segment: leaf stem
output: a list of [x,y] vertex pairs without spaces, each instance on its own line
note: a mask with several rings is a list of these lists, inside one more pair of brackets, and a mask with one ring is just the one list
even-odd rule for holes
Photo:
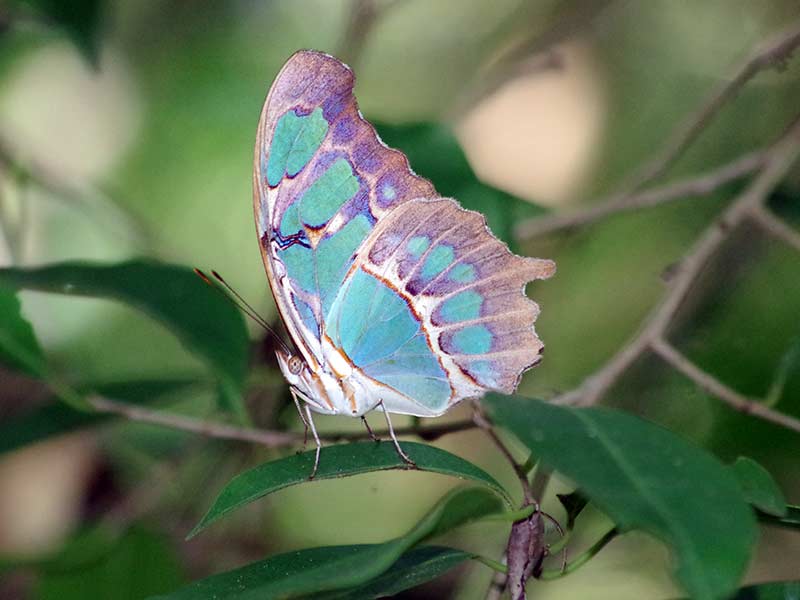
[[480,429],[482,429],[504,456],[514,471],[520,483],[525,501],[524,505],[537,503],[532,493],[530,483],[528,479],[528,474],[523,465],[516,460],[511,451],[502,440],[494,429],[493,425],[487,417],[477,400],[474,404],[473,421]]
[[549,553],[553,555],[559,552],[566,547],[570,539],[573,530],[568,529],[564,532],[563,536],[556,541],[548,547]]
[[618,530],[615,528],[609,531],[588,549],[566,565],[563,569],[555,570],[544,570],[539,578],[543,580],[552,580],[560,578],[575,571],[585,564],[598,553],[612,540],[619,534]]
[[538,464],[538,460],[531,453],[521,467],[528,475],[536,468]]
[[527,505],[517,510],[494,514],[483,519],[486,521],[514,522],[526,519],[535,511],[535,507],[532,505]]
[[507,566],[501,562],[495,560],[485,556],[479,555],[474,555],[473,559],[482,563],[490,568],[497,573],[507,574]]

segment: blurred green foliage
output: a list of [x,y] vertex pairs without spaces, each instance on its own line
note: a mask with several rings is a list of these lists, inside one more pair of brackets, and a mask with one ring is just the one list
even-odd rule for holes
[[22,317],[20,312],[21,308],[20,303],[13,291],[5,288],[0,288],[0,312],[4,317],[0,331],[0,355],[3,363],[34,376],[42,376],[44,369],[44,359],[41,348],[34,334],[29,322]]
[[[255,125],[264,96],[281,63],[297,48],[344,49],[353,3],[343,1],[192,3],[177,2],[57,2],[25,0],[0,8],[0,139],[4,160],[0,198],[0,221],[26,230],[16,251],[24,267],[74,258],[108,262],[144,255],[173,263],[215,267],[269,318],[274,317],[253,233],[250,184]],[[530,289],[544,310],[536,328],[548,346],[545,361],[523,383],[520,393],[544,397],[578,384],[633,334],[661,293],[660,278],[741,186],[721,187],[711,198],[693,199],[609,219],[584,230],[531,241],[512,239],[511,227],[543,209],[478,180],[458,143],[459,111],[510,47],[542,48],[590,11],[586,2],[385,1],[354,65],[358,76],[357,94],[366,116],[378,120],[384,140],[408,153],[413,168],[434,181],[438,190],[485,214],[493,230],[524,253],[557,259],[558,277]],[[184,545],[180,540],[230,477],[255,461],[277,458],[281,453],[210,445],[201,452],[180,434],[120,423],[100,438],[117,493],[131,492],[165,460],[178,461],[178,477],[146,519],[155,529],[133,529],[89,568],[54,574],[25,561],[39,575],[34,597],[141,598],[174,590],[182,583],[299,546],[386,540],[401,535],[445,488],[437,476],[408,474],[413,486],[388,473],[295,487],[232,516],[219,534]],[[800,15],[794,1],[716,0],[697,4],[609,2],[573,36],[588,49],[606,95],[603,130],[587,183],[570,200],[577,203],[616,189],[759,40]],[[180,382],[206,380],[210,363],[248,392],[247,405],[258,425],[298,427],[266,348],[247,348],[242,324],[198,279],[189,296],[170,300],[169,325],[188,318],[210,336],[186,344],[205,360],[198,360],[166,329],[126,307],[24,292],[19,296],[47,357],[47,370],[76,387],[207,417],[226,418],[213,404],[198,402]],[[796,252],[754,230],[738,232],[708,271],[673,337],[693,360],[734,389],[769,400],[785,413],[800,415],[800,374],[796,356],[800,279]],[[798,435],[733,412],[655,360],[646,358],[613,390],[606,401],[664,425],[730,461],[744,453],[765,465],[792,501],[798,498]],[[777,72],[762,73],[741,92],[671,171],[670,177],[700,172],[770,142],[796,114],[800,72],[796,59]],[[665,578],[668,558],[633,538],[622,537],[596,559],[589,577],[568,577],[541,586],[541,597],[677,597]],[[0,402],[0,448],[5,451],[53,435],[109,421],[54,404],[30,405],[11,382]],[[40,350],[13,294],[0,291],[0,352],[7,365],[40,375]],[[430,579],[473,554],[423,549],[404,554],[375,592],[392,589],[430,564]],[[508,489],[516,482],[486,440],[468,433],[442,440],[441,445],[492,473]],[[797,554],[785,551],[793,543],[766,532],[752,570],[761,580],[796,576]],[[446,541],[498,557],[504,543],[503,532],[468,529],[447,535]],[[796,170],[773,197],[773,209],[791,223],[800,224],[800,182]],[[437,597],[482,598],[490,572],[476,567],[463,576],[460,590],[433,588]],[[75,43],[99,87],[69,80],[61,63],[38,63],[50,52],[74,61]],[[742,591],[742,597],[787,598],[796,593],[796,583]],[[100,134],[80,108],[108,117]],[[359,425],[323,418],[321,428],[337,431]],[[9,101],[23,87],[32,115]],[[104,154],[66,149],[85,139]],[[35,359],[20,364],[20,343]],[[603,519],[582,512],[586,527]],[[187,269],[167,279],[194,277]],[[552,496],[545,509],[560,511]],[[147,279],[158,293],[168,288]]]
[[63,569],[51,568],[47,570],[39,583],[38,596],[44,600],[63,600],[93,598],[113,598],[121,600],[131,600],[143,598],[174,588],[182,583],[184,577],[177,557],[168,540],[162,535],[137,528],[129,532],[116,542],[111,549],[81,568]]

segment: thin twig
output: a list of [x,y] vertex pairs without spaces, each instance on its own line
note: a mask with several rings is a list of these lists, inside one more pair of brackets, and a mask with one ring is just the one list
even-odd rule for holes
[[269,447],[279,447],[290,446],[298,442],[295,433],[287,432],[271,431],[248,428],[207,421],[164,411],[150,409],[144,407],[97,396],[88,398],[88,403],[98,412],[117,415],[133,421],[162,426],[214,438],[250,442]]
[[739,412],[752,415],[800,433],[800,420],[771,409],[757,400],[747,398],[701,369],[663,338],[659,338],[652,341],[651,348],[669,364],[694,382],[707,392],[715,396]]
[[596,404],[608,390],[630,366],[648,350],[653,342],[664,337],[670,324],[703,268],[737,226],[762,206],[770,192],[782,179],[800,153],[800,118],[798,118],[770,152],[770,158],[760,173],[715,222],[710,225],[683,259],[662,302],[652,311],[637,335],[597,372],[588,378],[576,389],[556,397],[553,402],[586,406]]
[[748,153],[718,168],[697,176],[686,178],[674,183],[630,195],[615,195],[605,200],[599,201],[591,207],[570,213],[552,215],[525,220],[516,227],[515,234],[518,239],[529,239],[555,231],[574,228],[590,224],[614,214],[647,208],[691,197],[700,197],[710,195],[724,185],[751,174],[763,167],[769,156],[768,152],[762,150]]
[[766,232],[797,250],[800,251],[800,232],[797,231],[788,224],[773,214],[767,207],[762,205],[754,208],[751,215],[754,221],[766,231]]
[[522,464],[517,461],[510,450],[497,434],[492,424],[484,413],[479,404],[476,401],[473,416],[473,420],[476,426],[483,430],[501,452],[514,471],[520,483],[524,498],[523,506],[537,503],[533,496],[527,473]]
[[[524,37],[491,56],[489,61],[476,70],[472,80],[450,112],[452,121],[457,121],[472,108],[514,78],[535,73],[551,72],[565,67],[562,55],[558,48],[559,44],[576,36],[588,28],[615,4],[612,0],[590,0],[571,3],[560,17],[543,31],[539,31],[534,23],[526,27]],[[501,27],[497,29],[504,34],[503,43],[507,40],[507,27]],[[519,28],[519,15],[513,14],[514,27]]]
[[[159,410],[155,410],[98,396],[88,398],[89,404],[98,412],[120,416],[129,420],[176,429],[212,438],[255,443],[269,448],[289,447],[300,443],[304,440],[302,433],[258,429],[242,427],[204,420]],[[477,426],[470,420],[462,420],[429,427],[417,427],[397,428],[394,432],[398,435],[416,435],[428,441],[448,434],[475,428]],[[321,436],[324,442],[365,440],[368,436],[366,432],[336,432]],[[376,432],[380,436],[384,432]]]
[[533,497],[541,501],[551,477],[552,471],[540,464],[539,464],[534,475],[531,485],[531,492]]
[[[549,471],[541,468],[537,469],[533,484],[529,481],[527,468],[515,458],[511,451],[498,435],[493,425],[483,411],[479,401],[474,401],[473,421],[488,436],[503,455],[514,471],[519,481],[524,497],[522,507],[535,506],[535,515],[540,512],[541,499],[550,476]],[[514,560],[510,554],[510,549],[514,546],[515,536],[522,536],[523,546],[529,546],[530,558],[543,556],[546,549],[543,535],[536,535],[533,539],[526,537],[529,532],[523,528],[517,528],[518,522],[512,530],[503,560],[509,565],[509,573],[513,573]],[[491,580],[485,596],[486,600],[497,600],[502,597],[510,583],[510,578],[506,573],[496,572]],[[517,573],[524,580],[520,583],[524,588],[525,580],[532,574],[528,570],[525,574]]]
[[795,22],[785,30],[759,45],[735,68],[733,73],[711,92],[700,108],[687,119],[682,126],[678,127],[660,152],[641,169],[628,186],[630,192],[637,191],[666,172],[706,128],[723,107],[760,71],[783,64],[800,44],[800,22]]
[[[525,239],[563,228],[569,228],[592,222],[613,213],[650,206],[677,199],[689,194],[708,194],[727,182],[741,177],[758,169],[758,153],[744,156],[730,164],[699,178],[694,182],[687,180],[662,188],[637,194],[645,186],[665,173],[705,129],[724,105],[733,98],[746,83],[759,72],[770,67],[783,64],[800,44],[800,21],[761,45],[736,68],[733,75],[718,86],[682,126],[678,127],[662,150],[637,173],[622,189],[584,211],[576,213],[528,220],[516,227],[516,233],[520,238]],[[700,186],[698,190],[691,189],[696,184]]]
[[499,571],[494,571],[494,572],[485,596],[485,600],[500,600],[503,596],[506,590],[508,581],[508,577],[506,573]]
[[364,47],[375,25],[387,10],[396,4],[398,0],[384,0],[380,2],[376,0],[353,0],[348,22],[337,51],[337,56],[343,61],[353,67],[358,63],[362,55]]

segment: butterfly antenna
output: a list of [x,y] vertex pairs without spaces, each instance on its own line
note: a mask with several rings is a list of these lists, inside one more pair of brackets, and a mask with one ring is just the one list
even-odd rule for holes
[[285,342],[269,323],[229,284],[225,280],[220,274],[213,270],[211,272],[214,278],[219,281],[228,293],[213,282],[204,272],[197,268],[193,268],[195,274],[199,277],[207,284],[216,289],[221,293],[240,310],[244,313],[271,335],[287,354],[293,354]]

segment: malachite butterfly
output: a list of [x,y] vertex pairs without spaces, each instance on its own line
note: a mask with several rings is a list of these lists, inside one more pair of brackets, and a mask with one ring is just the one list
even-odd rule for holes
[[481,396],[489,390],[513,393],[524,371],[540,361],[543,345],[533,329],[539,307],[523,293],[529,281],[548,278],[556,271],[553,261],[516,256],[488,230],[484,217],[438,195],[430,182],[413,173],[403,152],[388,148],[361,114],[354,96],[354,76],[349,67],[330,55],[306,50],[295,53],[280,71],[267,96],[258,125],[254,166],[254,211],[262,258],[277,306],[298,353],[277,350],[279,365],[295,394],[314,412],[359,416],[379,406],[387,412],[426,417],[441,415],[460,400]]

